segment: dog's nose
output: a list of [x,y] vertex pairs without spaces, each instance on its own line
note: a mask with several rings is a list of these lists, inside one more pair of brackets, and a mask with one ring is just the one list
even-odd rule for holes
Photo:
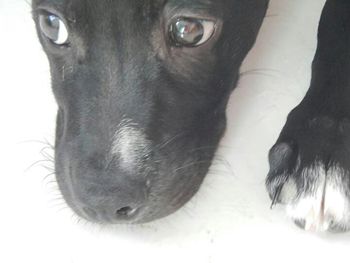
[[[105,223],[132,223],[142,221],[142,216],[147,207],[150,187],[148,175],[139,168],[131,171],[122,168],[117,158],[110,162],[104,161],[107,159],[104,154],[94,152],[94,154],[84,154],[72,167],[69,173],[70,177],[67,181],[69,184],[67,188],[71,200],[67,200],[78,214],[87,219],[94,222]],[[92,150],[87,151],[92,153]]]
[[125,223],[138,221],[141,213],[145,209],[148,198],[148,188],[146,182],[144,182],[143,178],[137,178],[131,179],[127,176],[121,175],[116,175],[112,177],[106,177],[84,178],[76,181],[73,187],[73,194],[75,197],[75,205],[81,213],[83,217],[94,222],[117,223]]

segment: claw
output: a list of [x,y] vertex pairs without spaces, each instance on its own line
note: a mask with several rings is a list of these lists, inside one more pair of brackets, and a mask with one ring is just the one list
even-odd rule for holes
[[282,185],[278,186],[276,190],[271,204],[270,209],[273,209],[274,207],[278,202],[279,197],[281,193],[283,187],[283,183]]

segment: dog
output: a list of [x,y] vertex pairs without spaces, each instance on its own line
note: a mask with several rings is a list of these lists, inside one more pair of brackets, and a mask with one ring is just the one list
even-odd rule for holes
[[[52,87],[58,106],[55,149],[55,166],[57,182],[67,204],[80,216],[88,220],[101,223],[144,223],[169,215],[184,205],[198,190],[209,168],[226,126],[225,112],[228,100],[237,83],[242,62],[254,43],[268,8],[269,0],[120,0],[116,1],[98,0],[32,0],[33,15],[39,38],[50,63]],[[313,66],[313,80],[309,91],[302,103],[290,114],[281,135],[269,156],[271,169],[265,182],[273,204],[285,203],[289,214],[298,225],[307,229],[345,231],[350,227],[348,211],[348,181],[346,155],[347,105],[346,88],[348,81],[345,72],[349,63],[350,5],[346,0],[328,0],[320,24],[319,45]]]

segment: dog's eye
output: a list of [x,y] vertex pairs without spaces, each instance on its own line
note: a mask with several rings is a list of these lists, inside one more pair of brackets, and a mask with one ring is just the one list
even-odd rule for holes
[[215,24],[213,21],[190,18],[178,18],[170,24],[170,36],[176,46],[180,46],[195,47],[205,43],[210,39],[214,32],[215,28]]
[[67,44],[68,40],[68,36],[69,36],[67,28],[63,21],[57,16],[53,14],[48,13],[46,14],[41,14],[39,17],[39,22],[40,28],[43,34],[56,45],[62,45]]

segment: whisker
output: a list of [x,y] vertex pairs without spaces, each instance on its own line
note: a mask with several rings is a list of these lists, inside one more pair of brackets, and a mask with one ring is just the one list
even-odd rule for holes
[[43,181],[45,181],[51,177],[54,177],[55,173],[56,172],[51,172],[46,175],[45,176],[43,179]]
[[23,171],[26,172],[27,172],[35,166],[42,163],[50,162],[50,160],[45,159],[43,160],[39,160],[35,162],[29,166]]
[[230,163],[227,159],[222,156],[218,155],[215,155],[214,158],[214,160],[218,161],[221,164],[226,168],[231,175],[234,175],[234,172],[232,167]]
[[27,140],[19,141],[18,144],[32,143],[36,143],[43,144],[52,148],[54,148],[53,144],[51,143],[45,138],[44,140]]
[[29,0],[24,0],[25,3],[30,7],[31,7],[31,1]]
[[278,70],[272,69],[262,69],[256,68],[258,69],[252,69],[240,72],[240,74],[239,74],[241,78],[245,76],[252,75],[258,75],[270,77],[275,77],[275,75],[268,73],[277,73],[281,74],[282,72]]
[[159,144],[154,147],[154,150],[160,150],[164,148],[168,145],[173,142],[177,139],[187,133],[185,132],[180,132],[164,142]]
[[276,14],[267,14],[266,13],[265,18],[277,17],[280,15]]
[[188,168],[192,166],[194,166],[198,164],[208,163],[212,161],[210,160],[203,160],[201,161],[195,161],[179,167],[173,170],[174,173],[175,171],[175,173],[181,170]]

